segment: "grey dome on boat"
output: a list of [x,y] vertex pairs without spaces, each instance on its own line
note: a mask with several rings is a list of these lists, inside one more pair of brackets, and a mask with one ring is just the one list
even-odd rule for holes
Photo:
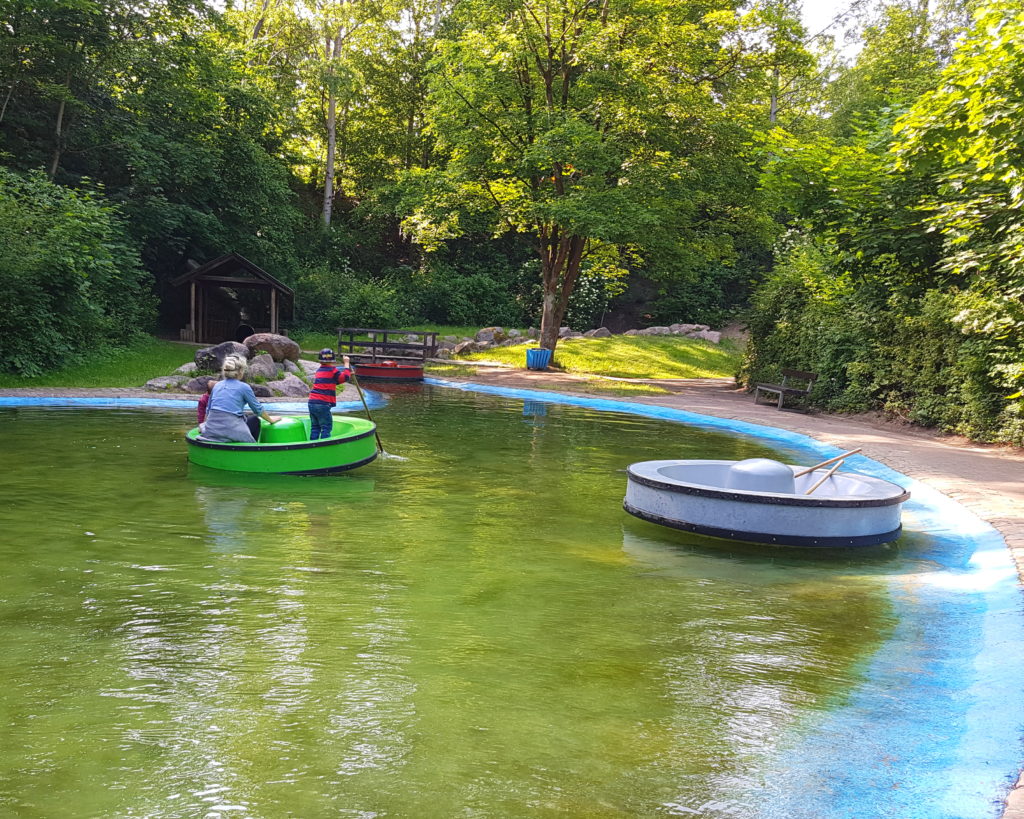
[[793,469],[784,464],[767,458],[753,458],[737,462],[728,468],[724,488],[736,490],[792,494],[795,492]]

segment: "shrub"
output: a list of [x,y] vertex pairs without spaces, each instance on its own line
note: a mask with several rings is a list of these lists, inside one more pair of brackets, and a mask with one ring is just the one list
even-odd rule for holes
[[22,177],[0,168],[0,291],[5,295],[0,305],[0,370],[25,375],[37,375],[55,362],[131,341],[150,329],[155,317],[151,277],[142,268],[136,248],[129,242],[117,210],[98,191],[68,189],[50,183],[41,172]]

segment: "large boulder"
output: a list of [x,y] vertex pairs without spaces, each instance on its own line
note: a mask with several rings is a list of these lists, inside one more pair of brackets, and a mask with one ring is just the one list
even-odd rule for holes
[[283,364],[284,372],[293,374],[302,379],[306,378],[306,370],[298,364],[290,360],[286,360]]
[[265,386],[269,388],[275,394],[291,397],[296,397],[307,396],[309,393],[309,386],[295,375],[291,373],[286,373],[283,378],[276,380],[267,382]]
[[558,336],[560,338],[565,338],[569,336],[573,332],[570,327],[566,326],[559,327]]
[[259,398],[270,398],[274,396],[273,392],[267,384],[254,384],[252,387],[254,394]]
[[175,374],[192,375],[197,371],[197,366],[194,361],[184,364],[175,370]]
[[207,391],[207,385],[210,380],[218,380],[208,375],[203,375],[191,379],[185,384],[184,389],[187,393],[201,394]]
[[181,388],[184,383],[188,382],[188,377],[183,375],[173,375],[154,378],[146,382],[145,387],[147,390],[158,391],[176,391]]
[[[452,352],[456,356],[477,351],[481,347],[474,341],[470,340],[459,343],[455,346]],[[484,349],[486,349],[486,345],[484,345]]]
[[317,362],[302,359],[297,362],[299,367],[303,372],[306,380],[311,380],[313,376],[319,368],[319,363]]
[[641,334],[641,331],[636,329],[631,329],[626,331],[621,335],[628,336],[637,336]]
[[285,336],[268,333],[258,333],[245,338],[244,344],[250,352],[250,355],[254,355],[258,352],[268,352],[274,360],[280,362],[285,360],[298,361],[301,351],[297,342]]
[[219,373],[226,358],[230,355],[239,356],[247,360],[249,356],[249,349],[243,344],[233,341],[227,341],[217,345],[200,349],[195,354],[194,361],[199,372]]
[[278,371],[274,360],[269,353],[258,353],[250,362],[247,375],[247,380],[254,380],[258,377],[267,380],[277,379],[278,375]]
[[669,327],[665,326],[652,326],[639,331],[639,335],[670,335],[671,331]]
[[692,337],[705,340],[715,344],[720,343],[721,337],[721,333],[717,331],[707,330],[700,330],[690,336]]
[[608,337],[612,335],[608,329],[604,327],[600,327],[586,332],[583,335],[590,338],[599,338]]
[[491,343],[499,343],[505,340],[507,336],[503,328],[497,326],[481,328],[475,335],[474,339],[476,342]]

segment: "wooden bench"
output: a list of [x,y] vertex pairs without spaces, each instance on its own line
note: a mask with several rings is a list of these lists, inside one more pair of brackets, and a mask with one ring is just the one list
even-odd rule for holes
[[[810,393],[814,383],[818,378],[818,374],[811,372],[783,368],[781,371],[782,375],[781,383],[777,384],[767,383],[760,383],[756,385],[754,399],[756,404],[761,392],[778,394],[777,409],[782,410],[786,396],[806,398]],[[794,382],[803,383],[803,386],[795,386]]]

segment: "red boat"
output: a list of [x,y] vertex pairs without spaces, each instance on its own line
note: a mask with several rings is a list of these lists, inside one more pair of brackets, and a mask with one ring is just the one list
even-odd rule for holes
[[356,376],[360,379],[399,382],[407,382],[422,381],[424,377],[423,364],[400,364],[392,360],[386,360],[381,362],[371,363],[358,363],[354,364]]

